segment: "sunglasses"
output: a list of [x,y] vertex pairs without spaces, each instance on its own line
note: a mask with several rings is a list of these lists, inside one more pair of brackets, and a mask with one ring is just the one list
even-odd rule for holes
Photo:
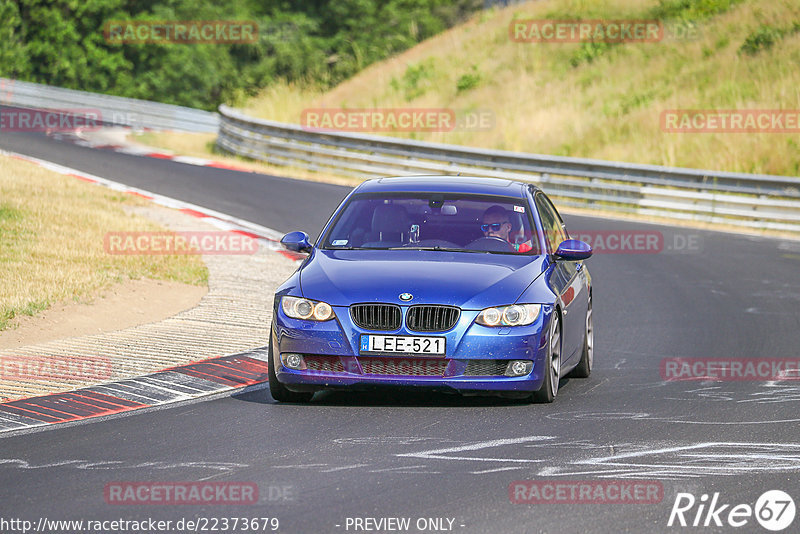
[[489,230],[494,231],[499,231],[505,223],[506,224],[510,224],[507,222],[503,222],[501,223],[482,224],[480,229],[484,232],[488,232]]

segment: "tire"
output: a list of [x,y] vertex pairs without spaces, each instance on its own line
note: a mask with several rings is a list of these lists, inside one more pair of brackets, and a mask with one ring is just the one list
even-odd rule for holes
[[313,392],[295,392],[291,391],[278,381],[275,369],[275,359],[273,355],[272,335],[270,334],[269,348],[268,369],[269,388],[270,394],[275,401],[284,402],[305,403],[310,401],[313,396]]
[[586,318],[586,328],[583,351],[578,365],[570,372],[569,376],[576,378],[589,378],[593,365],[593,330],[592,307],[592,301],[590,296]]
[[558,392],[560,379],[561,361],[561,327],[560,318],[555,310],[550,323],[551,324],[548,339],[548,348],[545,363],[547,370],[545,374],[545,378],[539,390],[533,393],[532,397],[532,401],[538,403],[552,403]]

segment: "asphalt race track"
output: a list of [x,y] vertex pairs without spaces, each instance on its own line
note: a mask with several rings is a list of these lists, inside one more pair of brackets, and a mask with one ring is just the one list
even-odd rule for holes
[[[663,358],[797,358],[800,345],[800,243],[566,215],[569,230],[596,231],[654,230],[664,233],[664,250],[654,254],[597,254],[587,262],[594,278],[595,368],[590,379],[566,381],[552,405],[528,405],[496,399],[401,393],[377,394],[319,393],[310,405],[277,405],[265,389],[230,397],[0,439],[0,516],[24,519],[129,520],[258,517],[279,518],[279,533],[355,532],[353,518],[409,517],[413,533],[419,518],[445,518],[441,527],[457,532],[569,532],[764,531],[752,516],[744,528],[669,528],[667,524],[677,493],[718,494],[719,504],[730,504],[721,521],[735,504],[753,503],[766,490],[779,489],[800,498],[800,381],[664,381],[659,370]],[[332,185],[201,167],[80,147],[32,134],[2,134],[0,147],[51,161],[230,214],[281,231],[300,229],[315,235],[348,189]],[[105,484],[122,481],[202,481],[257,483],[261,497],[256,505],[111,506],[104,499]],[[663,487],[663,501],[655,504],[511,504],[508,485],[517,480],[595,480],[658,481]],[[695,249],[678,250],[691,237]],[[698,506],[685,515],[691,522]]]

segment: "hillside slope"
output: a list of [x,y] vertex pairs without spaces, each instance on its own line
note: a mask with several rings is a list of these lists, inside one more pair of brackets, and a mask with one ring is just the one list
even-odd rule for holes
[[[447,108],[459,112],[482,109],[494,117],[493,129],[442,132],[401,132],[393,134],[417,139],[528,152],[722,170],[790,175],[800,175],[800,133],[665,133],[660,124],[662,111],[678,109],[729,110],[769,109],[800,110],[800,4],[794,0],[543,0],[486,12],[391,59],[374,65],[329,91],[322,92],[293,85],[276,85],[249,101],[245,108],[254,115],[284,122],[300,123],[304,109],[323,107],[358,108]],[[660,19],[668,30],[660,42],[615,44],[514,42],[509,35],[509,24],[516,19]],[[678,35],[682,28],[691,38]]]

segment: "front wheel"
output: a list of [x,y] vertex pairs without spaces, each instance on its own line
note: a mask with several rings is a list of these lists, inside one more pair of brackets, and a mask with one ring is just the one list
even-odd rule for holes
[[313,392],[294,392],[288,389],[278,381],[275,369],[275,359],[273,355],[272,335],[270,334],[268,364],[268,372],[269,390],[272,397],[275,401],[282,402],[287,402],[304,403],[310,401],[313,396]]
[[586,317],[586,324],[584,345],[582,355],[579,363],[568,376],[578,378],[585,378],[589,377],[593,366],[593,330],[592,307],[592,301],[590,297]]
[[561,326],[559,316],[554,309],[551,322],[547,355],[545,359],[545,378],[539,390],[533,393],[532,400],[538,403],[551,403],[555,398],[559,388],[561,364]]

